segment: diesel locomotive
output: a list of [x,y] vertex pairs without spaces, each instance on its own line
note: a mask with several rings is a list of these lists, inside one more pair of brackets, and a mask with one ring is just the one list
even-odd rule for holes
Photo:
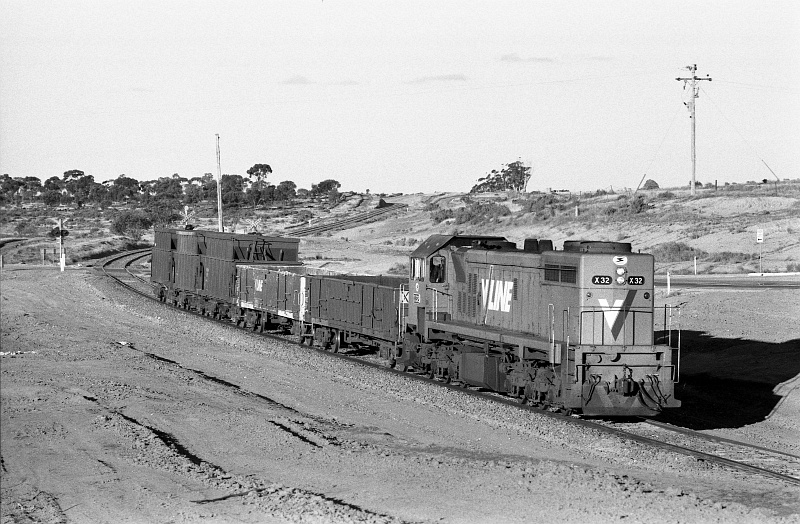
[[667,408],[680,407],[673,390],[678,377],[679,349],[670,331],[655,333],[654,256],[633,252],[629,243],[567,240],[559,251],[548,240],[526,239],[521,247],[498,236],[433,235],[411,252],[408,278],[333,274],[301,264],[298,239],[224,233],[158,229],[152,259],[152,281],[159,299],[258,331],[281,329],[297,336],[300,342],[337,351],[346,344],[373,348],[392,366],[424,373],[444,381],[490,389],[541,406],[594,416],[652,416]]

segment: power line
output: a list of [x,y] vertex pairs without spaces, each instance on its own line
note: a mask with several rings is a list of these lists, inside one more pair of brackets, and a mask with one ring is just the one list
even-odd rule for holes
[[771,89],[781,91],[791,92],[795,92],[800,91],[800,89],[788,87],[780,86],[772,86],[757,84],[738,82],[717,79],[719,83],[736,85],[745,87],[749,88],[760,89]]
[[776,174],[772,169],[761,156],[758,152],[742,134],[739,130],[727,116],[722,111],[709,94],[704,90],[702,91],[707,95],[712,104],[728,123],[736,132],[740,137],[745,144],[750,148],[752,153],[762,162],[778,181],[780,181],[779,177]]
[[657,148],[655,153],[646,168],[643,176],[636,190],[637,192],[648,172],[657,158],[660,151],[665,141],[671,130],[680,109],[681,108],[677,108],[671,119],[670,123]]

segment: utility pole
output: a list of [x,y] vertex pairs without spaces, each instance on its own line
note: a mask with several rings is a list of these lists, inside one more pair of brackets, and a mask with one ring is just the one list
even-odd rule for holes
[[218,210],[218,228],[219,232],[224,232],[222,206],[221,175],[220,149],[219,142],[219,134],[216,134],[216,144],[217,166],[217,188]]
[[59,259],[60,269],[62,273],[65,268],[65,253],[63,249],[63,219],[59,217],[59,232],[58,236],[59,240]]
[[699,88],[696,81],[705,80],[713,80],[708,76],[702,79],[696,75],[697,65],[693,64],[685,67],[690,72],[692,76],[687,78],[676,78],[676,80],[684,82],[684,89],[686,89],[687,84],[691,83],[691,93],[689,102],[685,104],[690,112],[691,126],[691,156],[692,162],[691,195],[695,196],[696,166],[696,122],[695,101],[698,97]]

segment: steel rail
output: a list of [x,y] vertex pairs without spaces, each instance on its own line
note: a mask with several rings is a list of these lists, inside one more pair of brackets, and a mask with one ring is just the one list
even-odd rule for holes
[[651,419],[641,418],[641,422],[673,432],[717,443],[724,444],[736,445],[755,450],[785,456],[789,458],[800,460],[800,456],[790,453],[764,447],[719,436],[702,433],[698,431]]
[[[132,273],[129,268],[132,263],[151,254],[153,249],[149,248],[146,249],[136,250],[113,255],[100,260],[99,266],[100,270],[107,276],[113,279],[123,286],[137,294],[150,298],[153,298],[137,289],[129,283],[109,272],[113,270],[119,271],[123,271],[137,280],[152,287],[150,283],[144,279]],[[130,260],[127,261],[122,268],[110,268],[110,264],[130,256]],[[98,265],[93,266],[98,268]]]
[[[545,409],[520,403],[518,400],[503,396],[494,392],[488,392],[450,383],[445,383],[421,374],[403,371],[356,356],[333,352],[321,347],[304,345],[297,341],[296,337],[291,341],[285,336],[248,330],[223,319],[215,319],[188,309],[179,308],[158,300],[155,296],[142,292],[105,270],[108,264],[125,256],[130,256],[132,251],[106,260],[101,266],[104,273],[134,293],[174,310],[193,315],[232,329],[241,329],[249,333],[271,339],[289,342],[327,356],[378,369],[414,380],[447,388],[460,393],[559,420],[565,423],[589,429],[694,458],[704,460],[738,470],[774,478],[790,484],[800,485],[800,478],[708,453],[661,441],[657,439],[636,434],[622,429],[610,427],[591,420],[572,417]],[[681,427],[682,432],[703,438],[708,436]],[[785,455],[794,458],[798,458],[793,455],[761,447],[761,451]],[[654,425],[668,429],[676,428],[664,423],[652,421]],[[727,440],[738,445],[748,446],[746,444],[719,437],[712,437],[721,441]],[[137,258],[133,258],[127,265]]]

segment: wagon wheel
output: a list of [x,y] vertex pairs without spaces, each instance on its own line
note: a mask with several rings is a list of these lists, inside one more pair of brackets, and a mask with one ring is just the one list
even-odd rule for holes
[[329,350],[334,353],[339,353],[341,346],[341,339],[339,330],[335,329],[331,329],[331,341],[329,345]]
[[517,399],[519,403],[523,405],[527,404],[529,398],[527,394],[527,388],[523,387],[520,395],[519,391],[517,394]]

